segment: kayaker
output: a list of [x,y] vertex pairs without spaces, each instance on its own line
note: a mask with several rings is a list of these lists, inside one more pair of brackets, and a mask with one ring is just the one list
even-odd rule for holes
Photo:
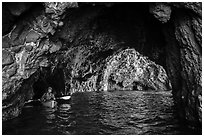
[[53,88],[49,87],[47,92],[45,93],[44,94],[41,98],[41,101],[44,102],[50,101],[53,100],[53,101],[56,100],[55,96],[52,91],[52,89]]

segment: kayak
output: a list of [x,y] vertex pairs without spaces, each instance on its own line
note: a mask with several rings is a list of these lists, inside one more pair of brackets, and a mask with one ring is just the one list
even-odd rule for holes
[[53,108],[57,105],[57,102],[53,100],[50,101],[42,102],[42,105],[46,107]]

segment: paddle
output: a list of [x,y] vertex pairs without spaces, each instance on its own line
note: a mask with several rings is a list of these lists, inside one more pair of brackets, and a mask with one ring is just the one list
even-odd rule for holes
[[31,100],[26,101],[25,104],[28,103],[35,101],[40,101],[40,99],[34,100],[31,99]]
[[[72,97],[70,96],[64,96],[62,97],[58,97],[55,99],[59,99],[68,100]],[[35,100],[29,100],[26,102],[24,103],[28,103],[34,101],[42,101],[39,99]]]
[[69,100],[71,97],[72,96],[65,96],[56,98],[57,99]]

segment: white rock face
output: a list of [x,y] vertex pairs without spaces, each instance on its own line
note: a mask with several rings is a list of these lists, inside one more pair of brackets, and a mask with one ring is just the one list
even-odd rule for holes
[[104,91],[111,90],[143,90],[147,89],[160,90],[168,90],[172,87],[168,79],[166,72],[162,66],[156,64],[152,61],[150,60],[146,57],[142,55],[134,49],[126,49],[108,59],[107,66],[104,72],[103,82],[102,86]]

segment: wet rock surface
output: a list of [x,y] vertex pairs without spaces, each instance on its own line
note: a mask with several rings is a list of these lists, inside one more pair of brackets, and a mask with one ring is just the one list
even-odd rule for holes
[[[142,90],[146,89],[163,90],[167,90],[171,89],[181,117],[191,125],[196,126],[201,123],[202,115],[202,95],[201,74],[202,70],[201,63],[201,49],[202,38],[201,31],[202,27],[201,22],[201,7],[200,3],[155,3],[151,4],[137,3],[129,5],[120,3],[108,5],[107,3],[102,4],[52,3],[33,4],[32,8],[27,7],[20,10],[13,9],[3,5],[3,11],[9,18],[3,17],[2,63],[3,67],[2,72],[2,112],[3,120],[7,120],[15,117],[19,115],[26,101],[32,98],[41,91],[34,90],[33,85],[42,82],[44,85],[41,90],[45,91],[48,86],[52,86],[54,90],[61,90],[56,94],[60,95],[78,92],[82,92],[104,90]],[[63,80],[56,81],[55,78],[58,72],[60,72],[59,79]],[[63,83],[63,86],[57,83],[59,82]]]

